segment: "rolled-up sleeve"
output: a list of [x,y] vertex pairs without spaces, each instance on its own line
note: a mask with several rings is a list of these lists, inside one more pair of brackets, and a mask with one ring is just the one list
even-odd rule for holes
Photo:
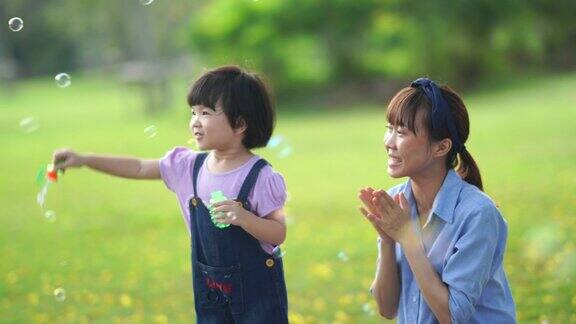
[[475,305],[482,294],[485,284],[490,278],[498,245],[500,231],[502,231],[499,211],[493,206],[483,206],[474,215],[470,215],[468,220],[463,226],[460,237],[455,243],[452,255],[447,260],[442,275],[442,281],[448,285],[449,293],[449,307],[452,323],[467,323],[475,310]]

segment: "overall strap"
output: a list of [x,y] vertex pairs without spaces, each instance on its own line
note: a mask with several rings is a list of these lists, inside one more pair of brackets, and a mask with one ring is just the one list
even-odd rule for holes
[[262,168],[269,164],[266,160],[260,159],[255,163],[250,171],[247,176],[242,185],[239,193],[236,200],[242,203],[245,209],[250,210],[250,207],[248,201],[248,196],[255,184],[259,174]]
[[201,153],[196,156],[195,162],[193,168],[192,176],[193,190],[194,197],[198,196],[197,195],[197,181],[198,175],[200,168],[204,162],[208,154],[206,153]]

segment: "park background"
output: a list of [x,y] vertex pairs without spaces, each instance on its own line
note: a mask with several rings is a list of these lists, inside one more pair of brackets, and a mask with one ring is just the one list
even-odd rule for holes
[[[288,238],[283,247],[292,323],[382,323],[367,291],[375,271],[376,233],[358,212],[357,190],[364,185],[387,188],[399,182],[386,175],[386,156],[383,144],[386,105],[391,95],[417,77],[426,76],[451,86],[463,95],[471,116],[471,134],[467,146],[481,168],[485,190],[498,204],[510,227],[505,264],[521,323],[576,323],[576,198],[576,22],[576,2],[568,0],[440,0],[420,1],[384,0],[222,0],[207,1],[125,0],[121,1],[13,0],[0,2],[0,280],[0,322],[13,323],[85,322],[184,323],[194,318],[189,259],[189,239],[176,200],[160,181],[132,181],[109,177],[86,169],[70,170],[48,189],[43,210],[37,202],[37,170],[48,163],[55,148],[70,147],[80,151],[158,158],[177,145],[194,147],[187,126],[191,114],[184,98],[190,85],[204,70],[223,64],[235,64],[265,74],[276,95],[278,117],[274,140],[268,147],[257,151],[285,176],[288,188]],[[21,17],[24,28],[13,32],[10,18]],[[68,73],[71,82],[54,81],[59,73]]]

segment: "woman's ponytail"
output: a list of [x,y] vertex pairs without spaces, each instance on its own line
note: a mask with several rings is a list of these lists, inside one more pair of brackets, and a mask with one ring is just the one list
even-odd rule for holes
[[471,184],[477,187],[481,190],[483,190],[483,187],[481,178],[480,171],[475,161],[472,156],[465,147],[459,154],[458,165],[457,163],[456,171],[462,179]]

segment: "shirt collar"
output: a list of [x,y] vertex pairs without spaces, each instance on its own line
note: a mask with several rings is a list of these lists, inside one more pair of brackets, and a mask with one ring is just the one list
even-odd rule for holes
[[[440,189],[435,197],[432,208],[432,213],[442,219],[446,222],[451,223],[453,222],[454,213],[459,195],[463,185],[463,181],[457,173],[452,169],[450,169],[447,174]],[[404,195],[410,204],[413,216],[417,214],[416,206],[416,202],[413,196],[411,186],[411,181],[409,180],[403,190]]]

